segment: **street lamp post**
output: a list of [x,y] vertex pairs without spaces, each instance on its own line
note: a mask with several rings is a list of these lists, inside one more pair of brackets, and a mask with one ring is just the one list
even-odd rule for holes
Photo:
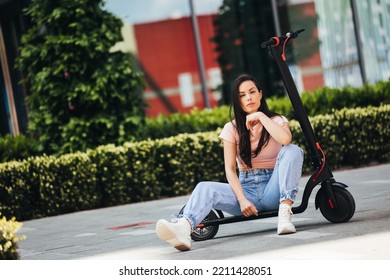
[[205,106],[207,108],[211,108],[208,96],[206,82],[203,58],[202,49],[201,44],[199,38],[199,34],[198,25],[194,9],[192,0],[189,0],[191,15],[192,25],[193,29],[193,33],[195,44],[197,57],[199,72],[200,75],[202,92],[204,100]]
[[357,52],[358,56],[358,61],[362,79],[362,83],[365,84],[367,83],[366,73],[365,72],[365,68],[364,57],[362,49],[362,43],[360,35],[360,24],[359,22],[357,9],[355,0],[350,0],[351,9],[352,13],[352,17],[354,26],[354,31],[356,39]]

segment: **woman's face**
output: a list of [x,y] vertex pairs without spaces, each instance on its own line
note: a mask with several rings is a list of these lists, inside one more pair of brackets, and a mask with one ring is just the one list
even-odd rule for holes
[[249,114],[252,113],[257,112],[259,108],[261,103],[262,93],[263,92],[259,91],[254,82],[250,80],[241,83],[239,87],[239,96],[240,104],[242,108],[245,112]]

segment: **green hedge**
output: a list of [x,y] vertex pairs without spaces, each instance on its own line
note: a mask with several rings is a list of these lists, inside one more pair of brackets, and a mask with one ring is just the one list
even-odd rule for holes
[[163,171],[159,174],[158,179],[162,184],[162,196],[170,196],[186,194],[200,181],[207,180],[221,181],[225,180],[223,162],[223,150],[216,131],[191,134],[183,134],[172,137],[151,141],[155,143],[156,155],[155,161],[159,163],[160,170]]
[[214,130],[222,126],[230,120],[229,113],[229,106],[220,106],[212,109],[208,109],[200,110],[197,108],[192,109],[189,113],[175,113],[168,115],[160,115],[155,118],[148,118],[145,129],[146,131],[145,135],[150,139],[158,139],[173,136],[182,133],[190,133],[210,131]]
[[[347,87],[338,89],[328,88],[324,88],[318,89],[313,92],[306,92],[302,93],[301,98],[305,108],[309,116],[313,116],[321,114],[328,114],[337,109],[362,107],[371,106],[379,106],[385,104],[390,104],[390,80],[385,82],[381,81],[371,85],[365,85],[359,88]],[[200,110],[196,108],[188,113],[175,113],[168,116],[162,115],[155,118],[147,118],[145,127],[143,127],[145,138],[139,139],[138,140],[166,138],[172,136],[182,133],[190,133],[212,131],[222,126],[229,121],[229,106],[220,106],[212,109],[208,109]],[[42,153],[42,148],[33,140],[21,135],[14,138],[10,136],[0,138],[0,162],[23,159],[29,156],[34,156]],[[281,98],[269,98],[268,103],[271,110],[283,114],[289,119],[294,119],[294,112],[288,96]]]
[[50,156],[44,156],[32,158],[19,162],[15,161],[0,165],[0,191],[1,203],[0,210],[6,217],[15,216],[19,220],[32,217],[37,218],[93,208],[99,206],[101,201],[100,194],[97,188],[96,179],[96,167],[86,153],[76,153],[62,156],[58,158]]
[[[197,183],[204,180],[225,181],[222,145],[218,138],[221,127],[214,131],[191,134],[183,134],[173,137],[155,140],[147,140],[135,143],[127,143],[122,146],[107,145],[82,153],[69,154],[56,158],[47,156],[39,157],[31,157],[23,161],[0,164],[0,211],[7,217],[16,217],[18,221],[88,209],[156,199],[165,196],[188,194]],[[386,162],[390,161],[390,105],[383,106],[340,110],[327,115],[311,117],[311,122],[323,149],[327,156],[327,161],[332,168],[338,168],[344,166],[360,166],[373,161]],[[294,141],[306,151],[306,144],[298,123],[294,120],[290,122]],[[306,156],[304,169],[306,173],[311,170],[310,159]]]
[[[301,99],[306,111],[309,116],[312,116],[331,113],[332,110],[339,110],[345,108],[354,108],[372,106],[376,107],[385,104],[390,104],[390,80],[386,81],[388,82],[380,81],[374,84],[367,84],[361,87],[357,88],[351,86],[340,88],[327,88],[329,87],[320,88],[312,92],[305,92],[301,94]],[[281,98],[271,98],[268,103],[271,109],[284,115],[289,119],[294,119],[295,117],[291,102],[288,96]]]
[[[385,105],[378,107],[371,107],[351,109],[343,109],[338,111],[334,111],[330,114],[311,117],[309,118],[318,140],[325,153],[328,164],[333,168],[340,168],[346,166],[355,167],[364,165],[374,161],[381,162],[388,162],[390,159],[390,105]],[[306,150],[306,143],[297,121],[291,122],[293,134],[293,141],[302,147]],[[305,166],[306,172],[311,171],[310,158],[306,155]]]
[[101,197],[99,206],[110,206],[146,200],[158,199],[161,188],[161,184],[156,176],[163,171],[156,160],[156,150],[151,141],[145,141],[137,143],[127,143],[123,146],[117,147],[113,145],[100,146],[95,150],[91,150],[86,153],[95,167],[95,175],[99,193]]
[[28,138],[23,135],[19,135],[14,137],[10,135],[5,135],[7,136],[0,137],[0,162],[5,162],[13,160],[19,160],[24,159],[30,156],[36,156],[41,153],[38,144],[35,140]]

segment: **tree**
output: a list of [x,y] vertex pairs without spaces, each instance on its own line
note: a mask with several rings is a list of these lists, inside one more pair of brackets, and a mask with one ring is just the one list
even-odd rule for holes
[[128,55],[120,52],[110,53],[109,49],[117,42],[122,40],[120,31],[122,24],[121,20],[103,9],[104,0],[64,0],[60,1],[32,0],[26,12],[33,26],[23,36],[17,65],[25,74],[24,82],[28,84],[30,88],[27,104],[29,109],[28,135],[38,139],[44,152],[58,154],[95,147],[102,144],[113,143],[120,143],[138,138],[145,122],[145,107],[140,89],[143,85],[142,74],[134,69],[134,60]]
[[[261,84],[266,95],[281,96],[285,95],[285,90],[282,78],[274,60],[270,56],[265,49],[260,48],[261,42],[265,41],[276,35],[273,16],[271,1],[243,0],[224,0],[214,23],[216,31],[213,40],[216,44],[217,59],[220,65],[223,79],[222,90],[223,95],[222,103],[227,105],[230,101],[230,83],[237,75],[245,72],[255,76]],[[278,2],[278,11],[282,33],[290,31],[292,26],[298,29],[303,28],[307,29],[300,40],[294,43],[297,47],[295,53],[292,46],[286,49],[287,60],[291,65],[296,61],[301,61],[309,57],[318,50],[318,42],[313,35],[316,25],[316,17],[312,16],[304,15],[299,7],[288,6],[286,0],[282,0]]]
[[258,79],[267,95],[271,94],[276,95],[280,95],[284,94],[283,83],[280,75],[273,60],[271,60],[267,50],[261,48],[261,42],[265,41],[275,35],[273,23],[271,1],[241,0],[224,0],[214,24],[217,33],[213,39],[217,46],[216,50],[218,54],[218,61],[220,65],[223,79],[222,89],[223,97],[222,102],[227,105],[230,101],[230,84],[236,76],[242,73],[247,73],[253,75]]

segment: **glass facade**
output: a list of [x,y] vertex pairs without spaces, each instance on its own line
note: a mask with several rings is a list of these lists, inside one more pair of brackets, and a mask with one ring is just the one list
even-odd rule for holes
[[[390,41],[389,37],[390,33],[390,0],[358,0],[352,1],[348,0],[315,0],[315,5],[318,16],[318,25],[321,57],[324,74],[325,85],[329,87],[341,87],[349,85],[356,86],[362,86],[363,80],[359,65],[359,57],[362,61],[363,71],[368,83],[374,83],[380,80],[387,80],[390,76]],[[352,5],[354,1],[356,6],[355,13],[355,17],[359,25],[359,33],[361,40],[361,51],[359,51],[355,34]]]

